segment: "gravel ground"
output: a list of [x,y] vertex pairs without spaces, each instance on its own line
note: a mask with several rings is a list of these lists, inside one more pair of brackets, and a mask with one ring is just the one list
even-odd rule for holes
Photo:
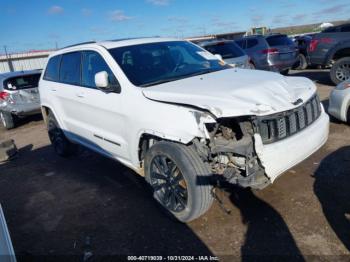
[[[15,249],[20,261],[31,256],[44,255],[46,259],[64,255],[72,255],[81,256],[90,250],[98,259],[100,255],[213,255],[228,261],[264,258],[269,261],[273,258],[282,259],[317,260],[350,259],[350,127],[332,119],[328,143],[316,153],[280,177],[274,184],[262,191],[254,191],[235,188],[228,192],[220,193],[225,205],[232,212],[227,214],[215,203],[206,215],[188,224],[181,224],[167,218],[153,201],[144,181],[127,168],[116,162],[87,151],[68,159],[62,159],[55,155],[49,143],[44,124],[40,117],[32,117],[21,122],[19,127],[8,132],[0,127],[0,139],[9,138],[14,139],[20,151],[18,159],[0,166],[0,200],[5,213]],[[332,88],[327,71],[317,70],[307,70],[302,72],[292,71],[292,75],[308,77],[316,82],[323,103],[327,108],[329,92]]]

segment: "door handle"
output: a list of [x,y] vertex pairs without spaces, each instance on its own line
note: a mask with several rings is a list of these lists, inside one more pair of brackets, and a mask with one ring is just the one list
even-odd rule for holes
[[51,88],[51,91],[56,92],[54,91],[58,91],[54,88]]

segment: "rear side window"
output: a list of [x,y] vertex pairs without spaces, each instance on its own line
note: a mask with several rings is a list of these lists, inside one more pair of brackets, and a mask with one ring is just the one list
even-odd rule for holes
[[235,58],[237,57],[244,56],[244,53],[239,46],[238,46],[233,42],[221,42],[223,43],[218,43],[214,45],[209,45],[204,48],[213,54],[217,54],[221,55],[223,59]]
[[344,26],[341,27],[341,32],[350,32],[350,25],[346,25]]
[[71,53],[63,54],[61,62],[59,80],[63,83],[75,85],[80,85],[81,67],[81,53],[79,52],[75,52]]
[[237,45],[241,47],[243,49],[245,49],[245,40],[243,39],[239,40],[237,40],[235,41]]
[[6,81],[4,87],[5,89],[10,90],[21,90],[25,89],[34,88],[38,87],[38,83],[40,78],[40,74],[35,74],[31,75],[21,76],[11,78]]
[[59,79],[59,63],[60,65],[61,56],[59,55],[60,56],[55,56],[51,58],[50,59],[48,62],[45,73],[43,78],[46,80],[54,81],[58,81]]
[[97,88],[95,82],[95,74],[100,72],[105,70],[108,74],[109,78],[109,82],[112,86],[113,85],[117,84],[117,81],[114,75],[109,67],[101,55],[96,52],[92,51],[84,51],[83,53],[82,74],[82,86],[93,88]]
[[247,39],[247,47],[245,48],[251,48],[257,45],[258,45],[258,40],[256,39]]
[[291,39],[284,35],[279,35],[275,36],[267,37],[266,40],[268,42],[269,46],[275,46],[290,45],[294,45],[293,41]]
[[338,30],[338,28],[336,27],[329,27],[325,29],[321,32],[324,33],[331,33],[339,31]]

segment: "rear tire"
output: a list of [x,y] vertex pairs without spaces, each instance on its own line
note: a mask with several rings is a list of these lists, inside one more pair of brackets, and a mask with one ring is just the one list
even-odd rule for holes
[[336,85],[350,78],[350,57],[345,57],[336,61],[333,65],[330,71],[330,77],[333,83]]
[[256,69],[254,64],[251,62],[249,62],[248,65],[248,69],[255,70]]
[[78,145],[72,143],[68,140],[64,134],[52,112],[49,112],[47,119],[47,126],[49,137],[50,140],[53,146],[55,151],[59,156],[63,157],[67,157],[72,155],[76,153],[78,149]]
[[1,111],[0,114],[0,119],[2,124],[7,130],[12,129],[15,127],[15,123],[14,118],[12,114],[8,112]]
[[153,195],[157,202],[170,214],[182,222],[188,222],[197,218],[203,214],[212,206],[213,198],[211,193],[212,187],[210,180],[211,178],[211,173],[208,168],[199,157],[197,153],[190,147],[180,144],[168,142],[159,142],[150,148],[145,157],[145,177],[147,181],[151,186],[153,190]]
[[289,69],[287,69],[282,71],[279,73],[286,76],[287,74],[288,76],[289,70]]
[[302,54],[301,53],[298,55],[298,59],[297,66],[296,65],[294,69],[297,70],[304,70],[306,69],[308,65],[306,57]]

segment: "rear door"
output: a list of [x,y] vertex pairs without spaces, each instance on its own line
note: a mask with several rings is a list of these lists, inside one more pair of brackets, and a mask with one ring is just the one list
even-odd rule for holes
[[54,106],[55,112],[57,116],[63,123],[64,130],[68,137],[82,133],[83,125],[80,120],[80,117],[77,110],[77,104],[76,102],[80,87],[81,69],[81,52],[71,52],[62,55],[60,59],[58,71],[59,70],[58,79],[50,85],[50,90],[48,91],[53,93],[51,104],[52,103],[56,104]]

